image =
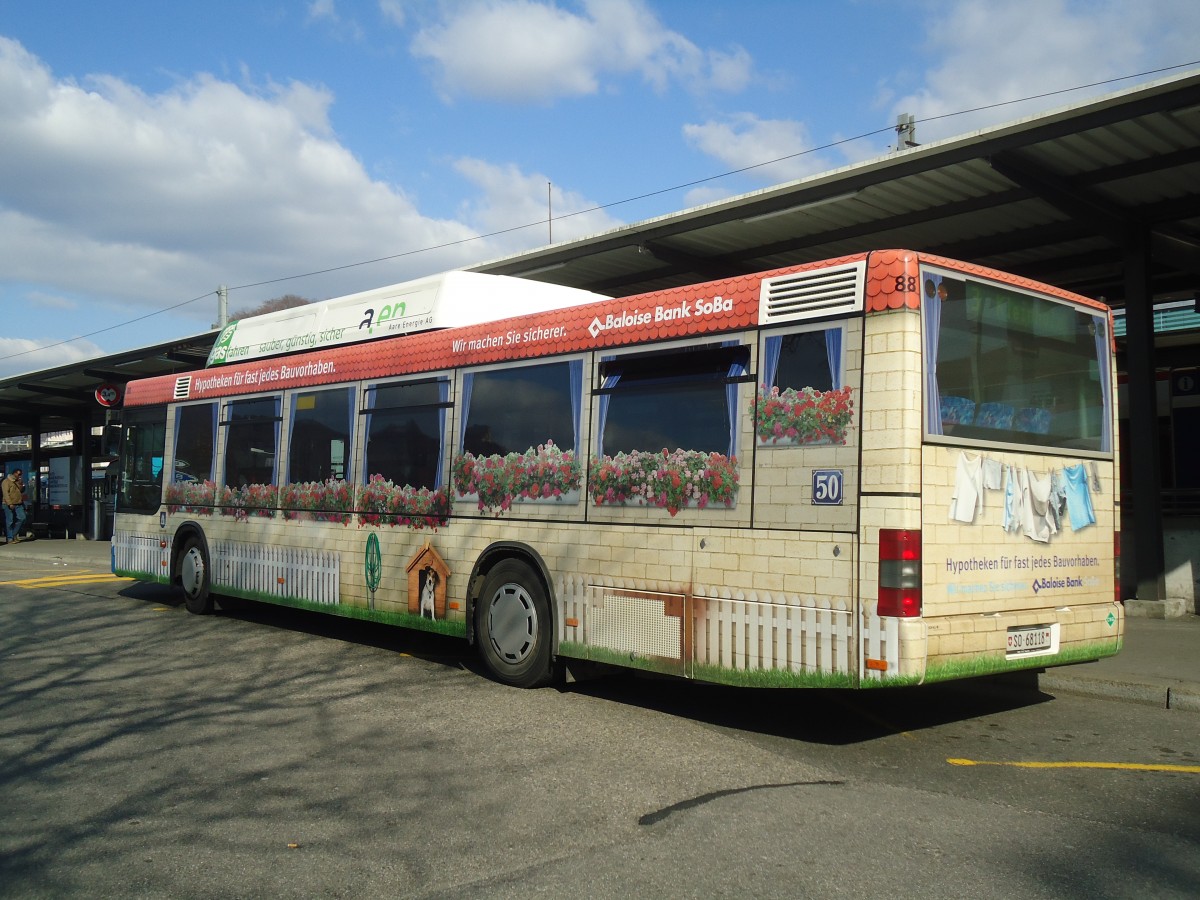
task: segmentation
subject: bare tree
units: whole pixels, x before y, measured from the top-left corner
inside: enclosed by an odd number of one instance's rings
[[[241,319],[310,304],[315,301],[292,294],[288,294],[277,298],[270,299],[253,308],[240,310],[230,313],[230,320]]]

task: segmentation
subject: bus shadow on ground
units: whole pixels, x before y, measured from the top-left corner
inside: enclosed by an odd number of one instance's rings
[[[314,612],[266,603],[236,599],[223,602],[218,595],[212,615],[242,622],[404,654],[453,668],[470,670],[486,677],[486,672],[473,649],[459,639],[442,635],[383,625],[351,618]],[[184,601],[178,589],[156,584],[136,583],[121,590],[121,596],[178,609],[183,613]]]
[[[647,677],[624,672],[569,687],[596,697],[637,706],[717,726],[817,744],[848,745],[1011,711],[1053,700],[1038,690],[1036,675],[978,678],[936,685],[859,690],[847,689],[777,689],[741,688]]]
[[[848,745],[1028,707],[1054,699],[1038,690],[1036,670],[1012,675],[985,677],[924,686],[864,689],[774,689],[729,687],[609,668],[598,668],[584,681],[554,684],[557,689],[722,727],[824,745]],[[219,597],[214,615],[266,627],[397,653],[486,678],[490,677],[474,649],[460,639],[246,600],[222,610]],[[122,596],[183,610],[179,591],[152,584],[133,584],[121,591]]]

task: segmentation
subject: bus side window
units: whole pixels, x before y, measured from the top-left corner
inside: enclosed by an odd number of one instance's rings
[[[212,480],[215,455],[217,405],[213,402],[178,407],[176,414],[172,480],[184,482],[205,482]]]
[[[441,379],[372,385],[367,391],[365,414],[365,445],[362,482],[366,484],[377,476],[398,486],[435,489],[441,487],[443,479],[441,464],[449,390],[449,380]]]
[[[462,420],[463,424],[461,452],[478,457],[526,453],[550,442],[561,450],[578,452],[580,399],[582,388],[582,360],[573,360],[469,372],[464,375]]]
[[[120,459],[121,469],[117,505],[122,512],[155,513],[158,509],[162,499],[163,465],[165,450],[165,408],[153,407],[146,409],[129,410],[125,413],[124,434]]]
[[[226,420],[220,424],[226,426],[224,466],[224,484],[233,487],[273,484],[275,479],[275,464],[280,420],[278,397],[230,401],[225,408]]]
[[[323,482],[329,479],[345,479],[346,449],[352,442],[354,410],[354,389],[341,387],[293,394],[289,443],[287,455],[286,478],[289,483]]]
[[[636,451],[656,452],[678,450],[719,454],[733,459],[737,454],[737,383],[745,377],[749,359],[748,347],[737,345],[708,345],[642,354],[631,354],[600,362],[598,455],[603,458]]]

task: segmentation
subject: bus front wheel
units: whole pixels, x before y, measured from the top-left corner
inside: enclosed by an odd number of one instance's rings
[[[190,613],[202,615],[210,613],[213,608],[208,561],[207,555],[200,541],[192,537],[186,544],[179,561],[179,574],[186,607]]]
[[[534,687],[547,683],[551,677],[551,619],[548,598],[541,581],[528,565],[517,560],[505,560],[494,567],[486,578],[482,592],[476,604],[476,626],[481,654],[485,663],[497,680],[517,687]]]

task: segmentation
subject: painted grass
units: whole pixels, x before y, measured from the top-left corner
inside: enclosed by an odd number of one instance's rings
[[[141,582],[146,582],[167,585],[171,582],[168,577],[140,571],[119,569],[113,568],[113,574],[118,576],[131,578]]]
[[[693,665],[691,675],[685,675],[684,665],[674,660],[634,655],[565,641],[560,644],[559,655],[587,660],[603,664],[680,677],[689,677],[698,681],[753,688],[845,688],[854,686],[852,678],[846,674],[813,672],[797,673],[788,671],[756,669],[746,670],[710,665]]]
[[[287,597],[251,591],[223,590],[217,593],[263,603],[340,616],[346,618],[401,627],[459,638],[466,638],[466,622],[441,620],[435,621],[409,613],[377,610],[345,604],[323,604],[299,598]]]
[[[1119,649],[1118,641],[1103,641],[1065,649],[1058,654],[1009,660],[1001,654],[932,664],[927,668],[924,679],[914,675],[865,679],[859,684],[850,674],[756,669],[735,669],[711,665],[695,665],[689,675],[682,675],[680,664],[669,660],[636,656],[564,641],[559,648],[560,655],[621,667],[691,678],[698,681],[751,688],[842,689],[859,687],[869,689],[915,686],[924,683],[957,680],[1031,669],[1038,669],[1090,661],[1115,654]]]
[[[1116,654],[1119,650],[1119,643],[1114,640],[1072,646],[1052,655],[1008,659],[1002,654],[976,657],[972,659],[930,664],[926,670],[925,682],[945,681],[1033,669],[1049,668],[1062,665],[1092,661]]]
[[[395,612],[376,610],[345,604],[322,604],[302,599],[258,592],[224,588],[212,591],[216,597],[229,596],[257,602],[334,615],[357,620],[373,622],[455,637],[466,638],[466,622],[441,620],[435,621],[405,612]],[[132,578],[139,581],[170,585],[170,578],[140,571],[114,569],[114,575]]]
[[[709,665],[696,665],[693,670],[694,677],[698,680],[735,686],[755,688],[825,688],[850,688],[856,686],[853,677],[844,673],[810,672],[795,672],[784,670],[746,669],[733,669]]]
[[[655,657],[633,656],[602,648],[586,646],[575,642],[564,641],[559,644],[559,655],[586,660],[602,664],[647,671],[665,675],[682,676],[682,669],[680,663]]]

